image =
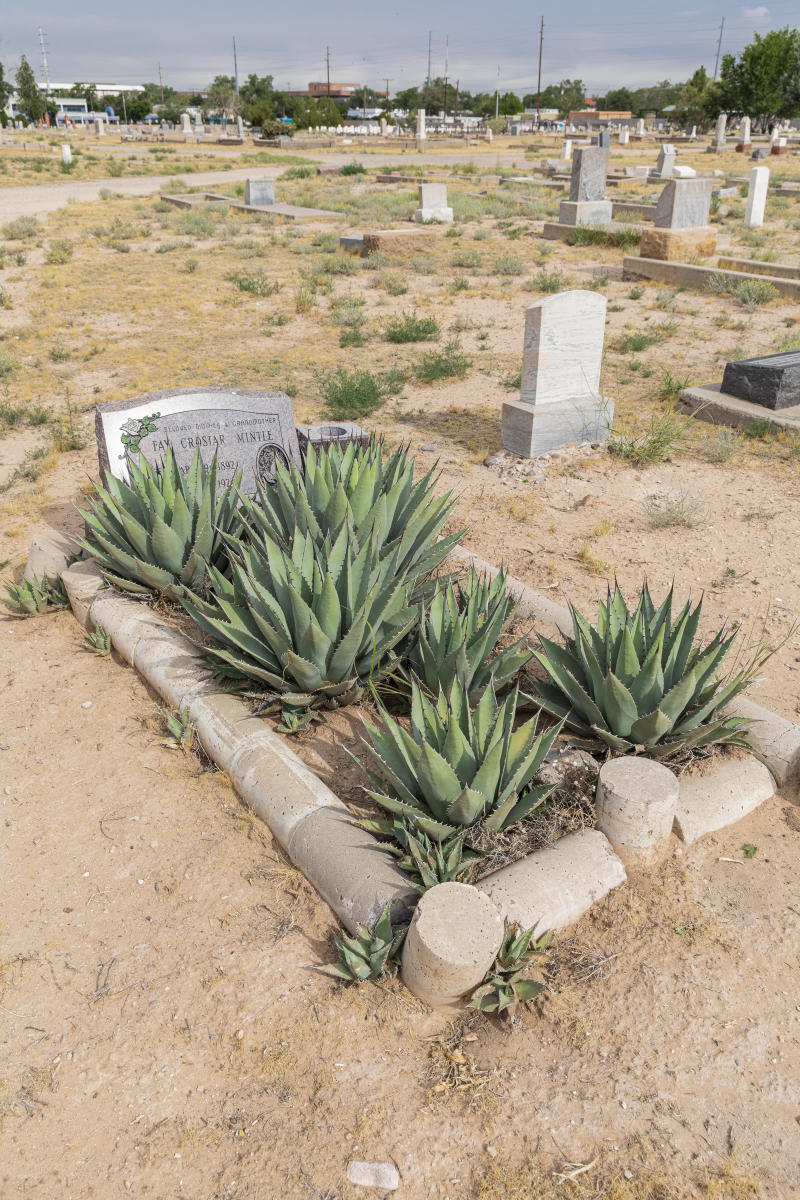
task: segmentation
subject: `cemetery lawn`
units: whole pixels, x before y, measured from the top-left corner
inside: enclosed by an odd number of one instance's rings
[[[346,990],[311,968],[333,960],[331,913],[209,764],[166,745],[156,703],[140,679],[117,659],[91,656],[71,615],[64,613],[22,621],[0,618],[0,666],[6,714],[0,748],[5,870],[0,927],[0,1192],[36,1196],[337,1197],[365,1194],[344,1181],[350,1158],[397,1162],[402,1197],[486,1200],[791,1196],[798,1193],[798,813],[791,796],[773,798],[745,822],[750,859],[737,825],[678,853],[652,885],[619,888],[556,944],[549,998],[508,1027],[475,1015],[455,1024],[424,1010],[397,983]],[[92,406],[157,390],[210,384],[287,390],[298,423],[345,415],[413,451],[462,497],[451,528],[469,524],[465,545],[558,601],[565,594],[589,611],[614,575],[630,595],[647,575],[652,592],[704,593],[703,631],[741,618],[749,636],[783,641],[752,697],[793,720],[798,718],[800,581],[797,571],[800,442],[786,435],[720,430],[672,410],[680,384],[718,381],[729,359],[778,351],[800,339],[798,305],[782,298],[749,309],[737,298],[621,281],[622,250],[548,242],[537,236],[559,198],[500,185],[488,173],[447,182],[457,225],[433,233],[426,253],[399,261],[357,259],[338,253],[339,233],[402,226],[417,205],[414,184],[382,185],[367,177],[278,179],[277,200],[343,212],[341,221],[290,223],[225,210],[179,211],[153,197],[72,204],[0,243],[0,559],[3,579],[17,578],[34,529],[44,521],[77,534],[88,475],[96,473]],[[602,393],[616,398],[613,450],[588,447],[524,470],[500,453],[500,406],[519,386],[524,306],[566,287],[595,287],[609,298]],[[716,224],[722,253],[796,262],[796,199],[769,197],[764,230],[743,230],[744,200],[728,201]],[[292,744],[332,787],[344,784],[329,738],[306,734]],[[747,170],[734,151],[692,163]],[[356,715],[336,720],[339,740],[357,735]],[[623,194],[641,202],[654,188],[632,184]],[[779,160],[785,177],[800,176],[791,157]]]

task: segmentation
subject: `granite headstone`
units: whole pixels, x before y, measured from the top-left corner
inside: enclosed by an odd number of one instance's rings
[[[244,202],[247,206],[262,207],[267,207],[275,204],[275,179],[266,179],[260,180],[246,179]]]
[[[218,488],[227,486],[241,467],[243,493],[255,496],[258,480],[263,485],[274,484],[276,462],[302,464],[290,399],[283,392],[266,392],[214,387],[152,393],[126,402],[99,405],[96,409],[96,432],[101,475],[105,479],[108,473],[127,481],[129,460],[141,455],[158,467],[171,446],[180,469],[187,470],[197,449],[207,465],[217,452]]]
[[[609,152],[606,147],[598,146],[576,148],[573,154],[569,201],[595,201],[604,199]]]
[[[773,410],[791,407],[800,404],[800,352],[790,351],[759,358],[730,362],[726,365],[721,388],[723,393],[754,403]]]
[[[680,229],[708,226],[712,183],[711,179],[673,179],[667,183],[657,203],[654,223],[657,228]]]

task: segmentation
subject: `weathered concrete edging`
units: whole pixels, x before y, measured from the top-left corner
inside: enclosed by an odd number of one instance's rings
[[[376,839],[359,828],[353,815],[277,734],[254,716],[245,701],[218,690],[193,642],[172,628],[145,604],[105,589],[100,569],[94,562],[79,562],[67,569],[65,544],[43,538],[36,541],[31,556],[46,554],[45,573],[60,573],[77,619],[89,630],[100,624],[111,637],[115,648],[175,710],[187,715],[204,750],[228,775],[235,789],[266,824],[287,854],[352,932],[360,924],[374,925],[387,903],[396,924],[411,919],[417,897],[410,881]],[[480,983],[501,942],[503,917],[541,933],[560,930],[578,920],[593,904],[626,879],[625,867],[601,829],[584,829],[483,878],[475,887],[457,884],[437,885],[416,908],[403,956],[403,978],[411,990],[429,1005],[449,1007]],[[675,832],[687,842],[739,819],[776,790],[768,770],[758,762],[737,760],[714,776],[686,780],[674,809]],[[800,728],[746,701],[743,714],[755,719],[754,747],[787,778],[796,774],[800,760]],[[569,611],[509,577],[509,590],[519,598],[521,613],[571,632]],[[667,836],[661,821],[655,836],[641,845],[623,829],[621,850],[631,843],[633,865],[638,865],[642,850],[656,861]],[[466,550],[452,552],[493,576],[498,570]],[[633,825],[649,822],[645,797],[635,797]],[[618,810],[625,797],[619,794],[612,807]],[[709,786],[716,787],[709,804]]]
[[[676,286],[685,286],[704,292],[711,276],[722,276],[731,284],[755,279],[772,284],[779,293],[793,299],[800,298],[800,279],[781,279],[768,273],[769,264],[763,264],[765,269],[760,275],[742,271],[723,270],[719,268],[678,262],[632,256],[623,258],[623,280],[648,279],[661,281]]]
[[[678,406],[682,411],[694,413],[696,417],[714,424],[721,424],[733,427],[746,426],[756,422],[768,422],[777,430],[784,429],[797,431],[800,427],[800,406],[796,405],[784,409],[772,410],[758,404],[721,392],[721,384],[688,387],[679,394]]]

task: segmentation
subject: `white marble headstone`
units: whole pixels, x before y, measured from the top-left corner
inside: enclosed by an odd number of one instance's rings
[[[745,219],[745,225],[749,227],[763,226],[770,172],[769,168],[765,166],[758,166],[751,169]]]
[[[599,388],[607,301],[605,297],[592,291],[572,290],[539,300],[526,309],[520,401],[532,405],[547,404],[587,395],[597,395]]]

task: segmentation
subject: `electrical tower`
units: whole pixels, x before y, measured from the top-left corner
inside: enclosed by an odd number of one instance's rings
[[[43,71],[45,83],[45,94],[49,96],[50,90],[50,85],[46,50],[45,35],[43,29],[39,26],[38,33],[40,43]]]

